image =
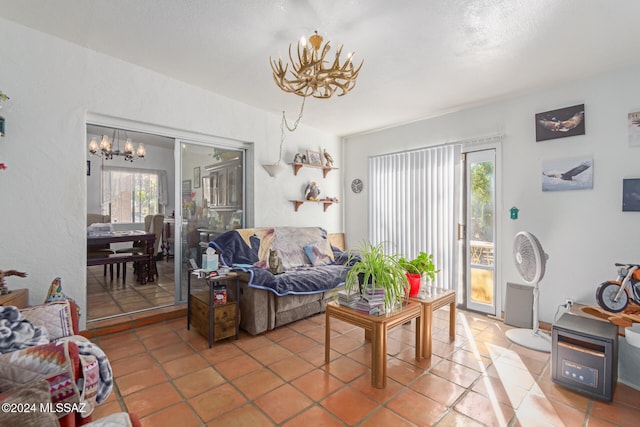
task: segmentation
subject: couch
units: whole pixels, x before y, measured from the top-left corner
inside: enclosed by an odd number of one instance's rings
[[[344,284],[347,257],[343,250],[344,238],[341,234],[331,235],[319,227],[273,227],[233,230],[222,234],[209,243],[220,255],[220,263],[231,268],[239,274],[240,288],[240,295],[235,295],[236,291],[232,285],[227,291],[232,300],[240,301],[240,327],[252,335],[256,335],[324,311],[327,303],[335,298],[338,289]],[[269,254],[273,255],[274,251],[284,270],[282,274],[273,274],[269,269]],[[331,245],[331,239],[338,245],[343,247]]]
[[[112,389],[111,369],[108,361],[102,350],[85,338],[76,334],[78,330],[78,314],[74,302],[69,300],[61,300],[19,310],[14,307],[0,307],[0,327],[3,331],[0,346],[0,399],[5,403],[13,398],[17,404],[25,395],[38,396],[38,388],[44,379],[48,385],[47,389],[52,405],[63,409],[54,411],[61,425],[66,426],[82,425],[91,421],[91,414],[95,406],[107,399]],[[0,425],[7,425],[8,420],[0,418]],[[12,413],[4,413],[2,417],[10,417]],[[82,412],[75,410],[82,408]]]

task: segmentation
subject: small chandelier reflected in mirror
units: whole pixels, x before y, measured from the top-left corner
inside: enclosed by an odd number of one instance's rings
[[[143,144],[139,142],[137,149],[135,148],[131,138],[127,137],[125,130],[124,132],[125,139],[124,150],[120,151],[120,139],[117,137],[120,131],[114,128],[112,139],[113,143],[116,144],[116,148],[112,149],[112,145],[107,135],[103,135],[102,139],[99,145],[98,145],[96,136],[92,138],[88,148],[91,154],[101,156],[105,159],[110,160],[115,156],[120,156],[124,157],[125,161],[133,162],[135,160],[145,157],[146,152]]]
[[[340,97],[354,88],[363,60],[357,68],[352,63],[353,52],[348,54],[344,63],[340,65],[340,58],[343,46],[339,47],[332,63],[324,59],[331,48],[329,40],[322,46],[323,39],[316,31],[314,35],[310,36],[308,41],[311,46],[309,47],[307,41],[304,37],[297,44],[297,60],[293,59],[290,43],[289,48],[289,64],[283,65],[282,59],[275,60],[270,58],[274,81],[283,91],[305,97],[310,96],[317,98],[330,98],[337,90]]]

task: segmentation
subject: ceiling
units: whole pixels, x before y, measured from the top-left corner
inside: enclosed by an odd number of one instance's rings
[[[562,84],[581,78],[640,63],[636,45],[640,37],[640,0],[452,0],[181,0],[0,0],[0,16],[106,54],[279,115],[285,110],[292,123],[300,107],[301,97],[280,91],[272,80],[269,57],[287,56],[288,45],[316,31],[331,41],[332,51],[343,43],[345,52],[355,51],[354,62],[365,61],[356,86],[348,95],[325,100],[309,98],[306,103],[303,123],[337,135],[348,135],[402,124]]]

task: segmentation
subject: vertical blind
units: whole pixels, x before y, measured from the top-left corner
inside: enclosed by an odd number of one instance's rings
[[[454,290],[455,265],[457,245],[456,234],[459,194],[457,171],[460,157],[460,145],[455,144],[373,157],[369,158],[369,180],[371,189],[369,201],[369,240],[375,244],[382,243],[386,251],[399,254],[408,259],[414,258],[422,251],[433,255],[436,268],[441,270],[436,277],[436,285]]]

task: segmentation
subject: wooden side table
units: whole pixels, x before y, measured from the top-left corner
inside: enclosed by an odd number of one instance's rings
[[[365,333],[370,333],[372,346],[371,356],[372,386],[376,388],[386,388],[386,377],[387,335],[388,330],[405,323],[416,318],[416,339],[415,358],[420,360],[422,352],[422,323],[420,319],[422,314],[421,304],[409,300],[407,305],[400,310],[387,315],[377,316],[362,313],[348,307],[342,306],[335,302],[328,303],[326,307],[325,346],[325,363],[330,363],[330,317],[335,318],[364,329]]]
[[[229,318],[227,310],[231,307],[235,310],[235,335],[236,341],[239,337],[239,309],[240,301],[239,297],[240,293],[239,288],[239,274],[232,272],[224,276],[205,280],[208,287],[208,297],[204,298],[208,306],[208,314],[207,318],[208,322],[208,340],[210,349],[214,340],[215,324],[214,326],[215,315],[219,314],[220,319],[224,324]],[[215,305],[214,302],[214,289],[215,285],[232,281],[235,279],[237,300],[233,304],[229,303],[225,304],[225,308],[214,312]],[[191,268],[188,272],[188,278],[187,282],[188,286],[187,301],[187,328],[189,331],[191,324],[192,308],[191,278],[192,272]]]
[[[421,304],[423,309],[422,324],[422,356],[425,358],[430,358],[432,354],[432,334],[433,312],[438,309],[448,305],[450,306],[449,321],[450,319],[449,330],[450,338],[455,338],[456,312],[456,306],[455,291],[431,286],[429,289],[429,296],[425,299],[420,299],[412,296],[410,300]]]
[[[16,306],[19,310],[28,306],[28,289],[24,289],[19,289],[13,290],[7,294],[0,295],[0,306]]]

